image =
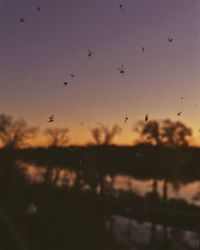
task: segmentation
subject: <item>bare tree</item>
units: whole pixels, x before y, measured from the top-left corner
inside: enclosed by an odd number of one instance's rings
[[[68,135],[69,131],[68,128],[48,128],[46,129],[45,130],[45,134],[48,136],[49,140],[49,145],[52,147],[60,147],[65,146],[67,145],[69,141],[69,137]]]
[[[27,138],[28,139],[30,139],[35,136],[35,135],[38,130],[38,128],[34,127],[28,127],[27,123],[22,119],[21,119],[14,121],[14,120],[11,116],[2,114],[0,116],[0,140],[2,147],[11,148],[17,148],[26,145]]]
[[[95,144],[100,145],[102,141],[102,132],[101,128],[97,127],[93,129],[91,129],[91,133],[94,140],[95,140]]]
[[[113,141],[116,136],[120,133],[121,129],[119,126],[115,125],[111,128],[110,128],[106,126],[102,125],[99,127],[97,127],[93,129],[91,129],[91,133],[96,145],[110,145]]]
[[[104,139],[103,143],[104,145],[108,145],[112,143],[114,139],[120,132],[121,131],[119,126],[115,125],[110,129],[108,128],[110,127],[104,127],[106,126],[102,125],[102,130],[104,134]]]

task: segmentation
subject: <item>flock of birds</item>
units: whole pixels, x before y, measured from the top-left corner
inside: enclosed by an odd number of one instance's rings
[[[116,69],[119,71],[119,73],[123,75],[126,72],[124,64],[120,64],[122,65]],[[93,50],[89,49],[87,54],[89,58],[93,56],[95,52],[94,48]],[[50,114],[48,122],[50,123],[54,122],[54,114]],[[20,20],[21,23],[25,23],[27,22],[25,18],[26,17],[21,17]],[[62,83],[63,87],[67,87],[65,86],[69,85],[69,81],[65,81]],[[149,114],[146,114],[144,118],[144,120],[146,123],[149,119]],[[170,43],[174,42],[174,38],[170,37],[168,37],[168,42]],[[126,10],[125,9],[124,5],[120,4],[119,5],[119,9],[124,10]],[[37,6],[36,9],[37,12],[39,12],[41,11],[41,7],[39,6]],[[124,121],[124,123],[126,123],[128,122],[128,118],[129,117],[125,116]],[[177,116],[181,117],[182,111],[178,111],[180,112],[177,112]],[[71,73],[70,76],[71,78],[75,78],[76,77],[75,74]],[[141,48],[142,52],[145,52],[145,49],[142,45]],[[198,105],[196,104],[193,106],[197,107]],[[183,100],[183,97],[181,97],[181,100]],[[82,123],[80,124],[82,124],[81,126],[84,124]],[[200,133],[200,128],[199,131]]]
[[[37,206],[32,202],[31,202],[28,207],[27,210],[27,214],[30,215],[34,215],[37,211]],[[124,75],[126,72],[124,64],[122,64],[116,69],[118,70],[120,74]],[[93,49],[89,49],[87,53],[87,55],[90,59],[95,53],[95,50]],[[49,117],[48,122],[50,123],[54,122],[55,118],[53,113]],[[25,17],[21,17],[19,20],[22,24],[27,23],[27,21]],[[68,86],[70,82],[66,80],[62,84],[63,88],[64,87]],[[147,122],[149,121],[149,114],[146,114],[144,117],[144,121]],[[167,41],[170,43],[172,43],[174,42],[174,38],[170,37],[169,36]],[[76,77],[77,76],[73,73],[72,72],[69,76],[71,79]],[[126,10],[125,9],[124,5],[120,4],[119,5],[119,9],[124,10]],[[127,123],[129,118],[127,117],[129,116],[125,116],[124,119],[124,123]],[[40,12],[41,10],[40,6],[37,6],[36,9],[37,12]],[[181,117],[182,111],[178,111],[180,112],[177,112],[177,116]],[[144,52],[145,52],[145,47],[141,46],[141,51]],[[137,156],[141,156],[141,152],[140,154],[138,151]],[[183,100],[183,96],[179,99]],[[197,107],[198,105],[196,104],[193,106]],[[81,126],[83,126],[83,122],[81,122]],[[199,131],[200,133],[200,128]]]
[[[26,21],[25,17],[21,17],[23,18],[20,18],[20,22],[23,23],[27,22]],[[37,12],[40,12],[41,10],[40,6],[37,6],[36,9]]]

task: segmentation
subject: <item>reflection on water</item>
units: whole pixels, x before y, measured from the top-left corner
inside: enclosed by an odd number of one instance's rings
[[[200,206],[200,200],[194,199],[195,195],[198,190],[200,193],[200,181],[194,181],[196,182],[188,183],[181,183],[180,181],[178,188],[174,185],[177,183],[168,183],[168,198],[181,199],[183,199],[188,202],[196,205]],[[152,179],[148,180],[140,180],[133,178],[135,177],[123,176],[116,176],[115,179],[115,183],[114,188],[119,190],[120,189],[128,191],[128,190],[133,191],[142,196],[145,196],[148,192],[152,191],[152,185],[153,181]],[[157,180],[157,191],[160,197],[161,197],[163,192],[164,180]]]
[[[49,171],[51,171],[51,182],[60,187],[66,185],[71,188],[75,183],[77,176],[76,172],[70,168],[60,168],[56,166],[50,168],[50,170],[46,167],[23,162],[19,161],[18,164],[19,168],[23,171],[27,179],[32,183],[43,183],[47,176]],[[154,185],[155,180],[151,179],[145,180],[140,180],[133,177],[122,175],[110,176],[106,175],[104,181],[110,186],[112,182],[112,188],[117,191],[121,191],[120,190],[132,192],[143,197],[152,191],[152,187]],[[168,199],[182,199],[189,203],[194,204],[200,207],[200,197],[197,195],[200,191],[200,181],[196,181],[189,183],[184,183],[175,181],[173,182],[168,182],[167,187],[167,193]],[[156,191],[161,199],[163,195],[164,180],[156,180],[156,190]],[[87,187],[85,184],[85,190]]]
[[[79,249],[98,250],[190,250],[200,249],[200,233],[199,228],[194,226],[198,217],[192,217],[192,223],[181,224],[180,220],[187,220],[193,213],[192,207],[182,206],[183,212],[176,210],[181,207],[170,207],[167,203],[162,201],[173,199],[183,200],[200,206],[200,201],[197,199],[193,199],[200,189],[200,182],[185,183],[180,181],[170,181],[154,179],[140,179],[124,175],[109,175],[103,174],[103,178],[92,171],[83,171],[69,166],[65,168],[55,165],[39,165],[19,161],[14,164],[19,171],[26,179],[25,183],[30,185],[20,186],[19,190],[11,189],[4,198],[4,205],[7,212],[11,214],[12,222],[20,231],[31,250]],[[87,192],[91,186],[95,188],[96,193],[101,194],[102,188],[104,192],[102,196]],[[150,197],[152,199],[146,208],[146,200]],[[10,179],[20,183],[22,179]],[[178,221],[167,221],[172,217]],[[145,215],[148,208],[149,215]],[[76,186],[82,190],[77,191]],[[1,216],[1,204],[0,206],[0,218]],[[167,219],[162,219],[166,216]]]
[[[44,166],[40,166],[33,164],[18,161],[18,165],[25,175],[25,176],[30,183],[44,183],[46,178],[49,173],[48,174],[48,169]],[[50,173],[52,184],[53,182],[56,186],[60,187],[64,185],[73,186],[73,185],[75,181],[76,175],[75,171],[68,169],[64,169],[54,166],[54,167],[50,169]]]
[[[121,242],[125,245],[127,250],[140,249],[150,249],[147,247],[153,246],[158,250],[160,246],[160,250],[165,249],[178,249],[182,250],[187,249],[199,249],[200,234],[193,232],[189,231],[185,231],[151,223],[139,223],[135,220],[125,219],[127,218],[116,216],[112,216],[108,224],[108,227],[111,231],[116,241]],[[165,241],[165,247],[167,246],[169,248],[164,248],[164,245],[162,245]]]

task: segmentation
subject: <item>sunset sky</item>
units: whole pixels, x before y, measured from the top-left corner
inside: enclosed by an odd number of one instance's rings
[[[145,114],[149,114],[149,119],[165,119],[180,120],[193,128],[196,143],[200,145],[200,98],[200,0],[69,0],[0,0],[0,101],[1,113],[9,114],[17,118],[23,117],[30,125],[43,127],[62,127],[67,126],[70,130],[71,143],[83,143],[91,141],[90,128],[95,127],[98,121],[109,126],[116,124],[124,128],[123,133],[115,141],[121,144],[132,144],[134,139],[133,124],[140,120],[144,120]],[[117,69],[123,63],[125,67],[125,75],[120,74]],[[54,123],[48,124],[48,118],[53,113],[55,117]],[[90,59],[88,56],[88,50],[96,50]],[[69,81],[69,85],[63,88],[63,81]],[[168,42],[168,37],[173,37],[173,42]],[[124,124],[125,115],[130,119]],[[20,18],[24,18],[25,23],[20,23]],[[124,6],[124,10],[119,8],[120,3]],[[181,116],[176,116],[179,111],[183,112]],[[41,7],[41,12],[37,11],[37,6]],[[70,77],[71,73],[75,74],[75,78]],[[42,136],[37,140],[43,142]],[[80,126],[82,121],[85,126]],[[142,47],[146,48],[143,53]]]

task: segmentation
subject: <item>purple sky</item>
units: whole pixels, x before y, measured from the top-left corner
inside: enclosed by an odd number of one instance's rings
[[[132,143],[134,138],[132,130],[133,124],[144,117],[148,112],[150,119],[157,119],[170,118],[177,121],[177,112],[182,110],[183,114],[179,119],[194,128],[195,136],[199,142],[198,128],[200,128],[200,76],[200,0],[194,0],[63,0],[0,0],[1,21],[0,32],[0,101],[1,113],[10,114],[17,118],[24,117],[29,124],[43,127],[50,126],[47,122],[49,115],[54,114],[55,118],[54,126],[66,126],[70,128],[72,143],[90,141],[89,128],[94,127],[98,121],[110,125],[117,124],[124,127],[124,132],[116,141],[120,143]],[[125,64],[125,75],[121,75],[117,69],[121,64]],[[89,59],[86,53],[89,49],[94,49],[96,53]],[[62,81],[69,81],[69,85],[63,88]],[[129,118],[128,123],[123,122],[126,114]],[[168,43],[168,37],[173,37],[173,43]],[[75,79],[70,78],[70,72],[76,75]],[[19,19],[25,17],[25,23],[20,23]],[[38,4],[42,8],[39,13],[36,9]],[[122,3],[125,9],[121,10],[118,5]],[[80,126],[80,122],[84,122],[84,126]],[[199,104],[195,109],[194,104]],[[185,97],[181,102],[181,96]],[[142,52],[141,47],[146,49]]]

